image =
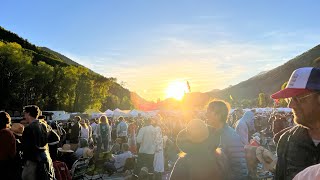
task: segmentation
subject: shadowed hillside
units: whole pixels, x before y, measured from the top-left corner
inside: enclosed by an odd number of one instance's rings
[[[304,67],[309,66],[319,67],[317,60],[320,56],[320,45],[319,45],[294,58],[282,65],[267,72],[260,74],[238,84],[227,88],[217,92],[207,92],[213,97],[219,97],[227,100],[231,94],[234,98],[241,99],[252,99],[257,98],[259,93],[265,93],[267,96],[279,90],[282,84],[288,80],[292,72],[296,69],[300,67]]]

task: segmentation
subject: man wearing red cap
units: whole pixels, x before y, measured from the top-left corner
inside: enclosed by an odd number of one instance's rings
[[[292,109],[294,116],[294,121],[297,125],[284,133],[281,137],[278,144],[277,149],[278,160],[276,170],[275,179],[280,180],[293,179],[294,176],[301,171],[310,166],[320,163],[320,119],[319,121],[320,113],[320,68],[305,67],[295,70],[292,74],[286,88],[270,96],[275,99],[285,98],[288,104],[288,107]]]

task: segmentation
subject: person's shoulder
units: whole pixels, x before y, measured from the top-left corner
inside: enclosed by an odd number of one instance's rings
[[[223,127],[222,132],[222,134],[233,136],[237,135],[236,131],[232,128],[230,126],[226,125],[227,126]]]
[[[317,165],[310,166],[305,169],[297,174],[294,178],[293,180],[307,180],[316,179],[320,179],[320,173],[319,168],[320,170],[320,164],[315,164]]]
[[[3,128],[0,132],[1,136],[11,137],[15,137],[13,133],[13,132],[6,128],[4,130]]]
[[[229,126],[225,126],[223,129],[223,131],[221,135],[222,135],[226,142],[227,141],[240,141],[240,137],[234,129]]]
[[[297,132],[306,130],[305,129],[305,128],[299,125],[297,125],[289,129],[282,134],[279,139],[278,146],[281,149],[284,144],[289,141],[289,138],[292,140],[291,138],[294,137],[292,138],[297,137],[299,137],[299,134]]]
[[[297,125],[289,129],[285,132],[283,134],[281,137],[284,136],[290,136],[288,135],[293,136],[299,136],[298,132],[299,133],[302,132],[307,131],[307,129],[300,125]]]

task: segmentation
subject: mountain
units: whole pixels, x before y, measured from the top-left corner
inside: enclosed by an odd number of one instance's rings
[[[40,47],[41,49],[52,54],[56,56],[60,59],[64,61],[66,63],[70,65],[79,66],[83,66],[81,65],[69,58],[61,54],[46,47]]]
[[[225,100],[230,102],[234,106],[239,106],[234,104],[237,103],[246,102],[247,105],[243,105],[247,107],[257,106],[256,100],[260,93],[264,93],[266,96],[268,102],[272,105],[272,101],[268,97],[275,92],[281,89],[281,86],[286,82],[287,82],[292,72],[296,69],[302,67],[320,67],[320,44],[311,49],[297,56],[280,66],[268,71],[264,71],[250,78],[235,85],[226,88],[221,90],[215,89],[208,92],[202,93],[189,93],[184,97],[183,102],[184,106],[188,105],[189,107],[196,108],[203,108],[209,102],[216,98]],[[231,95],[233,100],[229,99]]]
[[[128,109],[135,108],[135,104],[147,103],[144,99],[137,95],[133,94],[127,89],[117,82],[116,78],[110,77],[105,77],[83,66],[69,58],[55,51],[45,47],[40,47],[33,44],[16,34],[0,26],[0,70],[0,79],[2,83],[0,83],[0,109],[21,110],[22,105],[32,104],[36,104],[43,109],[48,110],[63,110],[71,112],[85,112],[86,109],[98,109],[101,111],[118,108],[123,109]]]
[[[279,90],[284,82],[288,81],[291,74],[295,69],[302,67],[310,66],[315,67],[320,67],[320,45],[318,45],[313,48],[301,54],[290,60],[284,64],[273,69],[269,71],[261,73],[249,79],[238,84],[224,89],[220,91],[212,92],[207,93],[212,97],[218,97],[224,99],[228,99],[231,94],[233,98],[240,99],[252,99],[257,98],[259,93],[265,93],[266,95],[270,95]]]

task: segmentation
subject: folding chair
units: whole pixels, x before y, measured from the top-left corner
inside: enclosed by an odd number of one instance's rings
[[[70,169],[71,175],[73,180],[78,179],[82,179],[84,178],[89,179],[85,176],[86,174],[88,169],[89,161],[90,163],[90,158],[82,158],[77,160],[76,160],[72,166],[71,171]]]

